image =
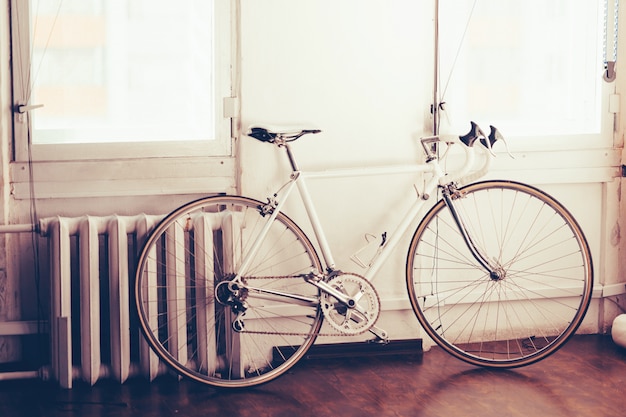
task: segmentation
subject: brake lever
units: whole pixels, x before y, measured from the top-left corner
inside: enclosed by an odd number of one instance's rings
[[[490,124],[490,132],[489,136],[485,139],[480,141],[487,146],[486,143],[489,144],[488,148],[493,156],[493,152],[491,150],[492,146],[498,141],[502,141],[505,147],[507,154],[513,159],[515,159],[514,155],[510,151],[507,142],[504,137],[497,128]]]
[[[494,139],[493,143],[490,138],[486,135],[485,134],[480,127],[477,127],[478,138],[479,138],[480,143],[484,145],[492,156],[496,156],[492,149],[492,146],[495,141]]]
[[[496,156],[493,150],[493,145],[498,141],[503,141],[507,153],[512,159],[516,159],[511,153],[504,137],[497,128],[490,124],[490,134],[486,135],[482,130],[475,122],[471,121],[470,131],[466,134],[458,137],[467,147],[472,147],[476,141],[479,141],[489,152],[492,156]]]

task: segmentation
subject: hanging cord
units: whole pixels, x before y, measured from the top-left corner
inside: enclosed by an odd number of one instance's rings
[[[433,135],[439,134],[439,129],[441,117],[441,112],[445,110],[445,96],[450,83],[468,31],[469,29],[473,14],[477,4],[478,0],[474,0],[468,17],[451,66],[446,81],[445,86],[441,93],[441,77],[439,46],[439,5],[438,1],[436,2],[435,31],[435,61],[434,66],[435,70],[434,89],[435,92],[431,106],[431,113],[433,117]]]
[[[478,0],[474,0],[469,14],[467,19],[463,33],[459,42],[457,50],[455,55],[444,87],[439,99],[439,103],[443,104],[447,90],[449,86],[455,68],[459,57],[468,32],[477,3]]]
[[[26,72],[26,77],[22,78],[23,82],[22,89],[23,97],[25,100],[25,104],[30,103],[33,91],[33,87],[37,79],[47,51],[63,5],[63,0],[60,0],[58,4],[50,30],[47,36],[45,45],[36,69],[33,75],[33,56],[35,48],[34,49],[33,39],[37,33],[39,10],[39,2],[37,0],[36,7],[29,7],[27,19],[30,22],[32,16],[36,16],[32,24],[32,34],[29,33],[28,37],[29,41],[29,52],[28,69]],[[23,67],[24,61],[20,58],[20,63]],[[18,37],[22,37],[21,32]]]
[[[41,299],[41,281],[40,258],[38,237],[39,231],[37,208],[34,185],[34,174],[32,154],[32,145],[31,122],[29,112],[26,112],[27,134],[27,146],[29,178],[30,221],[34,226],[35,230],[31,235],[31,244],[33,252],[33,260],[34,276],[36,296],[36,304],[38,329],[37,332],[39,339],[38,347],[39,351],[39,357],[43,359],[41,350],[41,346],[46,346],[45,339],[45,330],[43,327],[43,307]]]
[[[605,81],[610,82],[614,81],[616,77],[615,67],[617,59],[618,43],[619,4],[619,0],[614,0],[612,22],[613,26],[611,59],[609,59],[608,34],[610,16],[609,15],[609,0],[604,0],[603,41],[603,56],[605,73],[603,77]]]

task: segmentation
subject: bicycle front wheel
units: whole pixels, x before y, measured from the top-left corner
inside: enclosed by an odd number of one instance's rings
[[[148,342],[159,357],[179,374],[200,382],[220,387],[245,387],[264,383],[284,373],[299,360],[313,343],[319,331],[322,320],[318,289],[304,280],[301,275],[321,270],[320,261],[310,240],[294,222],[280,212],[270,225],[270,216],[261,212],[262,202],[234,195],[202,198],[183,206],[168,215],[155,229],[146,241],[139,259],[135,287],[135,299],[140,324]],[[244,260],[250,264],[236,286],[233,280]],[[254,255],[250,256],[252,248],[259,238],[260,232],[266,233]]]
[[[579,226],[570,213],[556,200],[536,188],[520,183],[504,181],[488,181],[465,186],[452,201],[472,242],[498,273],[490,275],[472,255],[444,201],[439,201],[427,214],[418,227],[412,239],[407,260],[407,284],[410,301],[419,321],[428,335],[447,352],[474,365],[493,367],[516,367],[530,364],[546,357],[562,346],[582,322],[591,298],[593,283],[592,262],[589,247]]]

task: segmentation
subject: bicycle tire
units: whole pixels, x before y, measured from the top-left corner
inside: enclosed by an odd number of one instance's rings
[[[135,300],[140,326],[150,346],[161,360],[182,376],[216,387],[247,387],[267,382],[286,372],[303,356],[315,340],[323,320],[319,299],[320,291],[300,276],[314,270],[321,271],[321,263],[313,245],[301,229],[283,213],[278,213],[244,278],[246,285],[267,290],[282,291],[306,297],[312,301],[298,304],[287,298],[269,297],[262,298],[247,290],[240,291],[236,296],[227,287],[262,227],[271,216],[261,214],[259,201],[239,196],[216,196],[203,198],[180,207],[163,219],[150,234],[139,257],[135,285]]]
[[[585,236],[573,216],[555,199],[535,187],[511,181],[485,181],[463,187],[454,202],[455,209],[461,213],[465,228],[480,251],[503,271],[501,278],[492,278],[471,254],[443,199],[438,201],[423,218],[416,230],[410,243],[406,269],[407,287],[412,308],[426,333],[443,349],[458,358],[474,365],[498,368],[512,368],[532,364],[557,351],[576,331],[583,320],[591,299],[593,284],[593,271],[591,255]]]

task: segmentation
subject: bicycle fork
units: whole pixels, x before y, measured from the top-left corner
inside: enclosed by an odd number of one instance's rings
[[[446,184],[448,185],[441,186],[443,199],[451,214],[459,231],[472,255],[481,266],[486,270],[493,281],[498,281],[504,279],[505,275],[505,271],[502,267],[494,265],[476,244],[469,234],[466,227],[461,214],[455,206],[454,200],[462,198],[462,194],[456,187],[454,184]]]

